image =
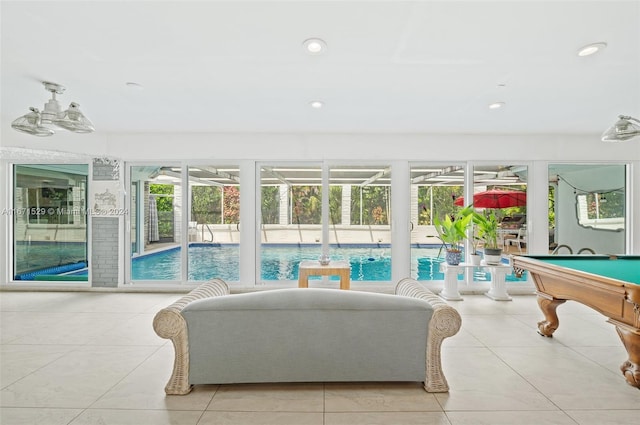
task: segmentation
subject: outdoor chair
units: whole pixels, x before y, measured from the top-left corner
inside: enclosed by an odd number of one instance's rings
[[[519,252],[522,253],[522,250],[523,246],[526,246],[526,226],[522,225],[518,231],[517,235],[513,238],[505,239],[505,243],[510,246],[517,245],[518,247]]]

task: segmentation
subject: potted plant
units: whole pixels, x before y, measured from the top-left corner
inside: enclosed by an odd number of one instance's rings
[[[495,212],[491,211],[488,215],[481,214],[477,212],[473,214],[473,221],[478,229],[478,237],[484,241],[484,256],[486,264],[495,265],[500,264],[501,260],[502,248],[498,243],[499,239],[498,235],[499,227],[498,221],[496,217]]]
[[[462,243],[467,236],[467,231],[473,219],[473,214],[464,213],[463,210],[452,218],[447,214],[442,221],[437,217],[434,218],[434,224],[440,238],[446,246],[446,262],[450,265],[458,265],[461,259]]]

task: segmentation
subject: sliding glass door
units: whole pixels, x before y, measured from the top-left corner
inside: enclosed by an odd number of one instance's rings
[[[190,210],[187,229],[188,261],[188,281],[202,281],[214,278],[220,278],[228,282],[238,281],[240,272],[239,250],[240,234],[240,175],[238,166],[231,164],[208,164],[188,167],[188,183]]]
[[[130,229],[132,250],[130,260],[130,281],[166,281],[179,282],[182,278],[181,241],[183,233],[182,218],[183,206],[181,166],[155,165],[131,166],[130,171],[130,190],[129,199],[131,215],[130,220]]]
[[[331,258],[349,261],[351,268],[351,281],[387,282],[391,280],[391,222],[392,218],[391,199],[391,167],[387,165],[364,165],[343,164],[329,166],[329,190],[330,194],[329,205],[329,251]]]
[[[240,272],[239,250],[240,220],[240,182],[239,167],[234,164],[212,163],[185,167],[165,164],[132,166],[130,170],[131,178],[130,209],[132,213],[130,222],[131,244],[130,275],[132,281],[202,282],[216,277],[229,282],[238,281]],[[182,274],[186,268],[186,280]]]
[[[391,166],[315,163],[294,164],[260,164],[260,241],[259,256],[261,281],[268,282],[298,280],[298,264],[304,260],[316,260],[323,254],[329,255],[331,261],[347,261],[351,265],[351,281],[391,281]],[[323,210],[323,205],[328,205],[328,211]],[[328,202],[322,203],[326,195]],[[329,280],[338,280],[332,276]]]
[[[498,235],[495,246],[488,246],[486,242],[480,243],[477,250],[489,248],[501,249],[504,262],[508,254],[524,254],[528,253],[527,202],[527,195],[528,167],[514,164],[490,165],[474,166],[473,189],[474,194],[473,205],[476,210],[486,216],[494,215],[499,223]]]
[[[88,281],[87,236],[87,196],[88,164],[29,164],[31,165],[14,165],[13,232],[13,278],[17,281]]]
[[[260,244],[258,257],[261,282],[289,281],[298,279],[298,265],[303,260],[317,260],[322,252],[322,176],[320,164],[278,164],[264,164],[260,166]]]
[[[459,208],[454,202],[463,195],[465,179],[465,169],[464,165],[446,164],[412,164],[410,171],[411,180],[410,195],[411,247],[411,276],[418,280],[443,280],[444,276],[440,269],[440,264],[444,261],[445,247],[436,230],[433,222],[436,217],[441,219],[446,215],[453,215]]]

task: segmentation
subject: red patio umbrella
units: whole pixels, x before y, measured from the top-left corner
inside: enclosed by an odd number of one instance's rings
[[[492,209],[513,207],[518,206],[526,206],[526,192],[515,190],[507,190],[493,189],[487,191],[475,193],[474,196],[473,206],[476,208],[488,208]],[[459,197],[454,201],[454,205],[460,206],[464,206],[464,197]]]

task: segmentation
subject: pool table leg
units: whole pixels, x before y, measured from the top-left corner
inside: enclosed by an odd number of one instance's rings
[[[538,322],[538,332],[544,336],[551,337],[553,333],[559,326],[559,320],[556,311],[558,306],[566,302],[566,300],[558,299],[541,294],[538,294],[538,304],[545,316],[546,320]]]
[[[609,322],[615,325],[618,334],[621,339],[628,354],[628,360],[623,363],[620,368],[627,382],[634,387],[640,388],[640,331],[637,329],[612,319],[609,319]]]

